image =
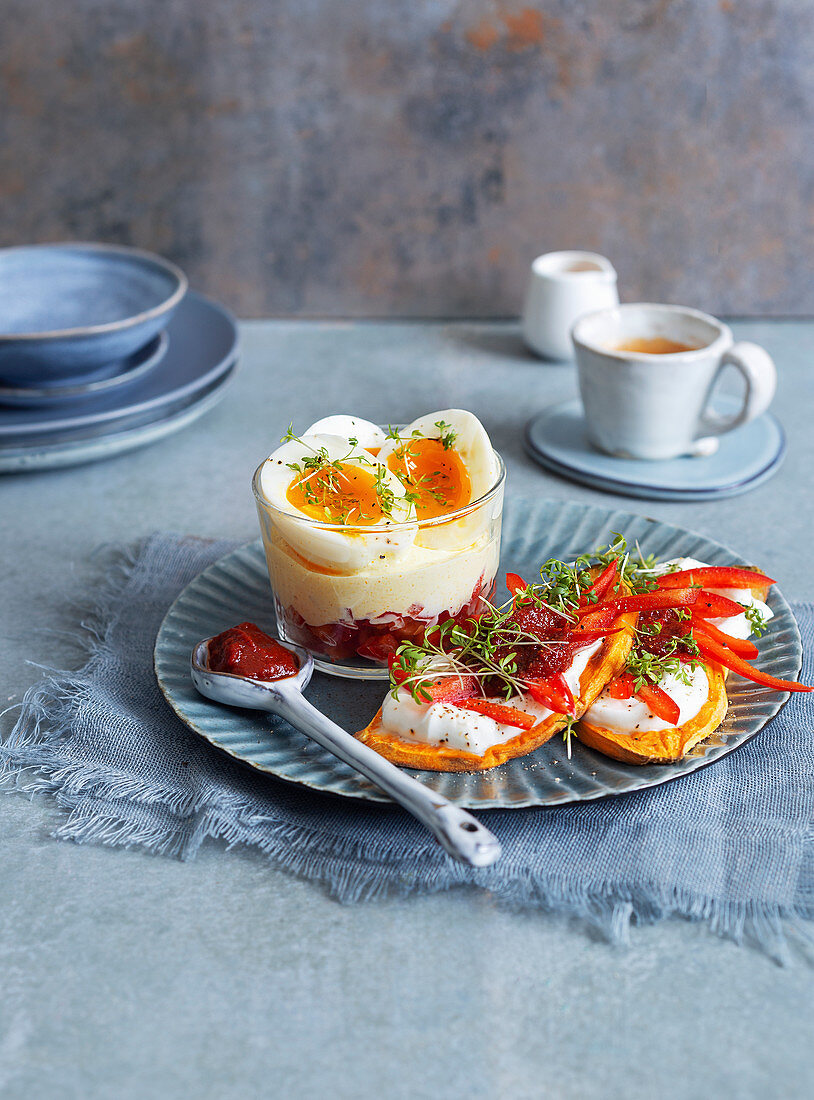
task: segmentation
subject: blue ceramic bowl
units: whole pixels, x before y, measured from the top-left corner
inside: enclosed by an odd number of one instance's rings
[[[187,278],[178,267],[156,255],[131,248],[96,244],[68,243],[26,246],[0,249],[0,381],[23,386],[105,377],[162,331],[187,291]]]

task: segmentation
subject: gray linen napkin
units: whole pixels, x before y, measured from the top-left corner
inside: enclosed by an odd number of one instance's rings
[[[152,652],[157,630],[170,603],[195,575],[232,548],[233,544],[155,534],[119,563],[98,602],[96,627],[88,632],[89,660],[77,673],[54,673],[27,693],[16,723],[0,745],[0,776],[7,788],[53,792],[67,814],[55,834],[58,838],[146,848],[154,853],[192,858],[206,837],[258,846],[278,866],[325,884],[337,898],[348,903],[388,893],[424,893],[467,884],[487,889],[502,900],[586,918],[619,940],[633,922],[651,922],[672,915],[707,920],[716,931],[737,939],[750,938],[783,962],[788,956],[787,932],[808,938],[803,921],[814,918],[814,781],[814,699],[798,695],[761,735],[733,754],[670,785],[605,801],[547,810],[488,811],[482,816],[504,845],[504,857],[492,868],[476,871],[453,862],[409,815],[394,806],[351,804],[252,773],[210,748],[173,715],[153,679]],[[806,679],[814,674],[814,604],[795,607],[804,642]]]

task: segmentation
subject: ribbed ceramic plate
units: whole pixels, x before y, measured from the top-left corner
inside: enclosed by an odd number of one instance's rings
[[[324,792],[376,801],[389,801],[376,787],[278,718],[221,707],[197,695],[189,677],[189,659],[194,643],[247,619],[273,631],[274,615],[262,547],[258,540],[227,555],[191,582],[171,607],[158,633],[154,662],[159,683],[172,708],[186,724],[217,747],[262,772]],[[780,710],[788,697],[732,676],[728,682],[731,707],[721,730],[678,765],[637,767],[620,764],[575,742],[570,761],[559,736],[534,753],[482,773],[413,772],[424,784],[460,805],[473,808],[544,806],[608,797],[662,784],[720,759],[750,739]],[[609,541],[610,532],[622,532],[631,545],[638,541],[643,553],[665,558],[688,556],[714,564],[761,564],[770,569],[772,563],[749,563],[722,545],[703,536],[638,515],[572,503],[516,499],[507,503],[503,526],[502,567],[532,578],[546,558],[553,556],[568,560]],[[386,687],[382,682],[352,682],[316,673],[307,693],[313,703],[349,731],[361,729],[378,709]],[[785,679],[798,676],[802,655],[799,631],[789,606],[775,586],[768,601],[776,615],[760,643],[758,665]]]

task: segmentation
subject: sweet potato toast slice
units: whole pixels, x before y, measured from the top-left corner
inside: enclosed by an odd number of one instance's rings
[[[576,736],[583,743],[619,761],[640,765],[673,763],[684,758],[690,749],[712,734],[720,726],[727,712],[726,678],[729,670],[713,664],[704,664],[709,684],[708,700],[694,719],[678,727],[629,735],[622,735],[582,719],[575,729]],[[765,601],[770,587],[764,585],[751,587],[752,597]]]
[[[718,666],[704,665],[709,685],[707,700],[695,718],[678,727],[655,731],[647,731],[626,735],[589,723],[583,718],[574,729],[579,741],[619,761],[638,765],[673,763],[683,758],[691,748],[715,731],[724,719],[728,705],[723,672]]]
[[[484,771],[516,757],[528,754],[541,746],[566,724],[565,716],[552,715],[528,730],[519,731],[517,736],[506,742],[491,747],[481,756],[443,746],[405,740],[387,732],[382,726],[382,710],[380,707],[371,722],[355,736],[395,764],[416,769],[457,772]],[[631,648],[636,614],[622,615],[614,625],[624,629],[603,639],[600,648],[592,655],[581,676],[579,694],[575,697],[577,715],[581,716],[601,692],[607,683],[621,673]]]

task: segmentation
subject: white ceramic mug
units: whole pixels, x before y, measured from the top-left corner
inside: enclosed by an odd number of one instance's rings
[[[585,315],[572,328],[587,434],[594,446],[615,456],[645,459],[668,459],[684,455],[709,455],[717,449],[717,437],[762,414],[770,404],[776,388],[776,370],[767,352],[754,343],[735,342],[729,327],[711,316],[691,308],[653,304],[627,304]],[[737,368],[745,380],[745,391],[740,412],[724,418],[709,410],[709,399],[718,377],[727,365]],[[624,349],[619,346],[656,340],[682,345],[690,349],[661,353]]]
[[[586,313],[618,303],[617,274],[607,258],[595,253],[580,251],[558,251],[539,256],[532,262],[522,315],[522,329],[525,342],[537,354],[550,359],[563,360],[574,358],[570,334],[574,322]]]

